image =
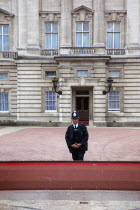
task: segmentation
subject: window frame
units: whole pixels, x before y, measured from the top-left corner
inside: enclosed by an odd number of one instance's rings
[[[77,71],[79,70],[83,71],[81,70],[88,71],[88,76],[86,77],[81,77],[84,78],[90,78],[91,76],[91,72],[93,68],[93,66],[83,66],[81,65],[77,66],[78,65],[74,66],[73,65],[71,73],[73,73],[75,78],[82,78],[78,76],[77,75]]]
[[[9,72],[0,72],[0,74],[6,74],[7,76],[8,77],[4,79],[0,79],[0,81],[4,81],[9,80]]]
[[[56,76],[56,75],[56,71],[54,70],[55,71],[51,71],[47,70],[49,71],[45,71],[45,78],[52,78]],[[55,74],[54,76],[47,76],[47,72],[48,74],[50,72],[54,72]]]
[[[47,112],[51,113],[54,112],[55,114],[58,110],[57,105],[58,102],[57,97],[57,93],[53,92],[55,91],[45,90],[44,95],[44,106],[45,112],[49,113]],[[55,99],[56,105],[56,110],[47,110],[46,107],[47,107],[46,104],[47,101],[46,96],[46,92],[50,92],[55,93],[56,99],[55,97],[56,101]]]
[[[113,90],[109,92],[108,95],[107,100],[108,98],[107,103],[107,110],[109,113],[112,112],[121,112],[121,91],[117,90]],[[119,92],[119,110],[115,109],[117,110],[113,109],[115,110],[111,109],[113,110],[109,109],[109,101],[110,103],[109,98],[109,94],[114,92]],[[115,102],[116,102],[116,101],[115,100]]]
[[[108,73],[108,77],[113,77],[111,78],[118,79],[121,77],[121,73],[120,70],[109,70]],[[111,76],[110,73],[111,72],[119,72],[119,76],[115,77],[117,76]]]
[[[44,67],[46,66],[42,67],[42,68],[41,72],[42,70],[41,77],[42,79],[48,82],[50,82],[51,81],[52,83],[51,79],[52,81],[52,77],[48,77],[44,76],[46,75],[46,72],[52,71],[56,72],[56,77],[58,77],[58,72],[59,70],[57,66],[55,67],[49,66],[51,67]]]
[[[8,95],[8,110],[0,110],[0,113],[9,113],[10,111],[10,105],[9,101],[10,103],[9,99],[10,101],[10,96],[9,91],[3,91],[5,92],[0,92],[0,94],[7,93]],[[0,102],[1,104],[1,99]]]
[[[121,27],[121,21],[107,21],[106,26],[106,48],[109,49],[121,49],[121,42],[122,44],[121,35],[122,37],[121,33],[122,35],[121,30],[122,25]],[[119,48],[114,48],[115,43],[114,34],[116,33],[120,33],[120,44]],[[113,48],[108,48],[108,33],[112,33],[113,35]],[[116,23],[120,23],[120,32],[114,32],[114,24]],[[113,32],[108,32],[108,23],[113,23]]]
[[[75,47],[79,48],[86,48],[90,47],[90,21],[76,21],[75,24]],[[84,38],[83,37],[84,33],[88,33],[88,37],[89,35],[88,39],[89,41],[88,42],[88,46],[83,47],[85,46],[83,46],[83,42]],[[77,33],[81,33],[82,35],[82,46],[77,46]],[[83,27],[84,23],[88,23],[89,29],[89,31],[83,31]],[[77,31],[77,23],[82,23],[82,31]]]
[[[47,50],[58,50],[59,48],[59,22],[45,22],[44,27],[45,37],[44,48]],[[52,48],[52,39],[53,41],[52,36],[54,34],[57,34],[57,44],[57,48]],[[47,48],[46,38],[47,34],[51,34],[51,48]],[[53,24],[57,24],[58,28],[58,29],[57,33],[56,32],[52,32],[52,26]],[[46,24],[51,24],[51,32],[46,32]]]
[[[77,77],[83,77],[81,78],[85,77],[83,78],[87,77],[85,78],[89,77],[89,71],[87,70],[77,70]],[[78,72],[85,72],[83,71],[87,72],[87,75],[86,76],[78,75]]]
[[[2,24],[0,21],[0,26],[2,26],[2,34],[1,32],[0,36],[2,36],[2,50],[0,50],[0,52],[9,51],[10,49],[10,28],[9,24]],[[4,36],[8,36],[8,50],[4,50],[4,46],[3,39],[4,41]],[[8,34],[5,34],[3,33],[4,29],[3,31],[4,26],[8,26]]]

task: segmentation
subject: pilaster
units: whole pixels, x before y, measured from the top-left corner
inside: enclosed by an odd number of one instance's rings
[[[133,0],[135,1],[129,0],[127,0],[127,44],[126,49],[127,47],[127,53],[130,54],[140,54],[140,42],[139,38],[140,38],[139,32],[140,18],[139,13],[140,15],[140,1],[138,0]]]
[[[26,13],[27,9],[27,1],[25,0],[19,0],[18,3],[18,47],[19,53],[25,53],[25,52],[27,45],[27,40],[26,42],[27,38],[27,11]]]
[[[39,0],[28,0],[27,3],[27,49],[30,50],[38,50],[39,48]]]
[[[95,9],[94,18],[94,44],[93,44],[97,49],[97,54],[104,54],[105,52],[105,29],[104,18],[105,2],[104,0],[94,0],[94,11]]]
[[[72,45],[72,30],[71,32],[72,25],[71,16],[72,4],[72,0],[61,0],[61,45],[62,49],[64,47],[71,47]]]

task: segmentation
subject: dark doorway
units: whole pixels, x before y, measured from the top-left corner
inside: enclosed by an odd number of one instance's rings
[[[80,120],[79,121],[87,125],[89,124],[89,97],[76,97],[76,109],[80,117]]]

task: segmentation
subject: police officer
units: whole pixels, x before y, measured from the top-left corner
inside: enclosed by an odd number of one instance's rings
[[[84,160],[84,155],[88,148],[88,142],[87,144],[88,138],[88,132],[86,126],[84,124],[78,123],[79,121],[79,116],[77,112],[75,111],[74,110],[71,117],[73,124],[68,127],[65,136],[66,142],[69,149],[70,153],[72,153],[72,156],[73,160]]]

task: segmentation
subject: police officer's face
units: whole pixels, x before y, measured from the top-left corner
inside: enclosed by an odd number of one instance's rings
[[[76,125],[78,123],[79,119],[72,119],[73,124]]]

